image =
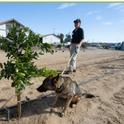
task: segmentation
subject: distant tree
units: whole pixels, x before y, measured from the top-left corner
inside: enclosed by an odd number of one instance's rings
[[[66,34],[66,37],[64,41],[65,43],[70,42],[71,42],[71,35],[70,34]]]
[[[58,36],[60,39],[61,44],[63,44],[64,40],[64,34],[62,33],[61,32]]]
[[[104,49],[109,49],[109,45],[106,43],[102,43],[101,45],[103,48]]]

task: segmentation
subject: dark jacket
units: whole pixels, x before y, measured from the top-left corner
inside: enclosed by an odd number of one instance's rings
[[[79,29],[74,29],[72,33],[72,38],[71,43],[76,43],[77,44],[81,42],[82,39],[83,41],[84,37],[84,32],[82,28],[77,28]]]

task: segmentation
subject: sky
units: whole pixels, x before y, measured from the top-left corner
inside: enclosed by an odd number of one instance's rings
[[[74,27],[73,21],[78,18],[82,20],[81,27],[84,29],[85,41],[92,42],[120,42],[124,41],[124,3],[0,3],[0,21],[3,21],[14,18],[21,23],[30,28],[35,32],[42,35],[54,33],[56,34],[63,33],[64,35],[68,34],[72,34],[72,29],[73,31]]]

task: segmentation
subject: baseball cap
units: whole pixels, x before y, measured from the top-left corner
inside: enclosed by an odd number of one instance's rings
[[[76,19],[75,21],[74,19],[74,23],[81,23],[81,20],[80,19]]]

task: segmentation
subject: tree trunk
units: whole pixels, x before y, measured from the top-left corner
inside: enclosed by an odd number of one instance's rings
[[[21,93],[17,93],[17,114],[19,120],[21,117]]]

